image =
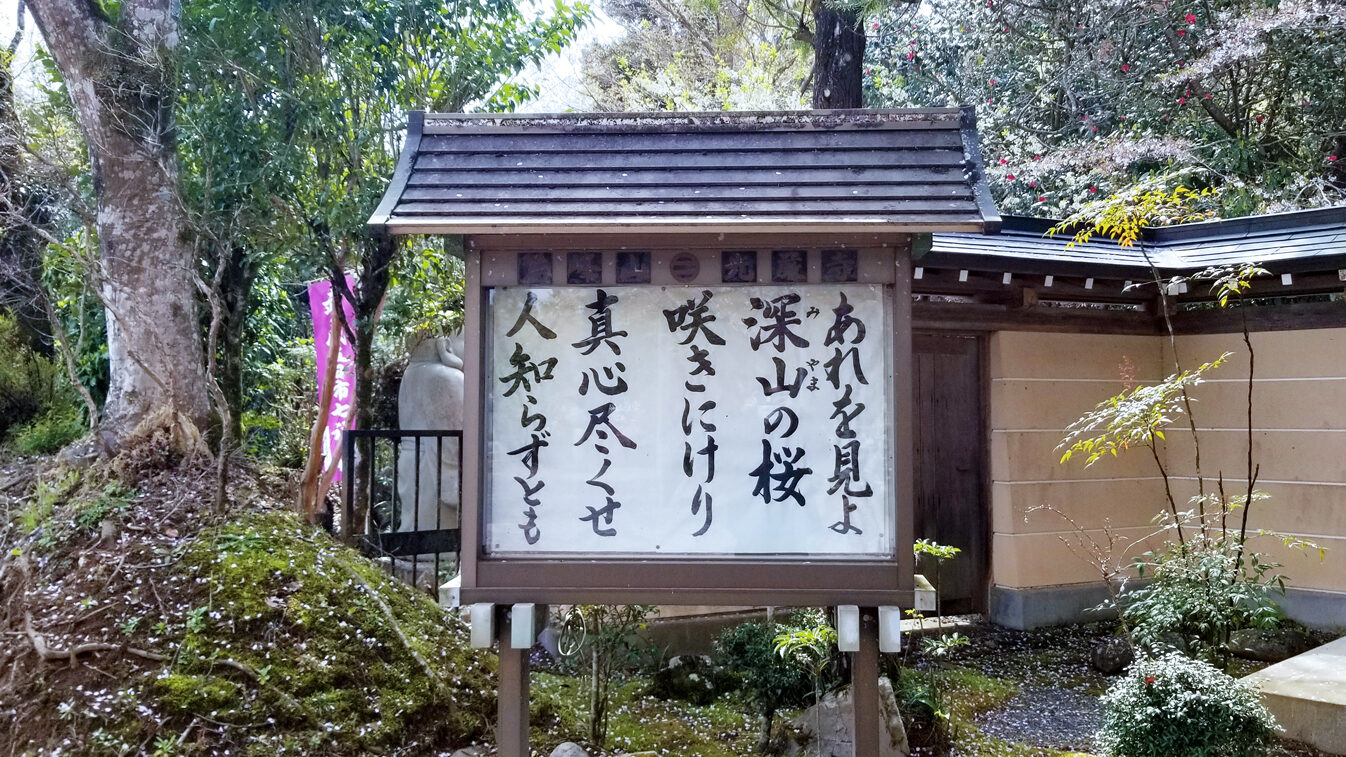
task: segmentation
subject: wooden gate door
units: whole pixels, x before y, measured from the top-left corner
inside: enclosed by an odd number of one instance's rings
[[[915,448],[915,536],[963,550],[953,561],[945,561],[940,573],[940,593],[945,613],[986,612],[989,546],[985,408],[981,338],[974,335],[914,334]],[[935,578],[931,558],[922,558],[917,569],[933,582]]]

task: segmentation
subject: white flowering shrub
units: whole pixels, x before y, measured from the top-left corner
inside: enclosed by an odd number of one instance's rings
[[[1265,754],[1277,727],[1272,715],[1265,709],[1254,689],[1208,664],[1173,653],[1157,659],[1144,659],[1133,664],[1125,677],[1111,687],[1103,697],[1104,719],[1096,738],[1100,747],[1108,757],[1247,757]]]

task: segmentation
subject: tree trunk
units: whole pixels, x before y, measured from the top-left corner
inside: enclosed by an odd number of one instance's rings
[[[224,318],[219,358],[219,379],[231,416],[230,438],[236,443],[242,443],[243,387],[243,331],[246,321],[248,303],[255,278],[255,266],[242,245],[234,244],[231,248],[225,275],[221,283]]]
[[[774,709],[760,716],[760,728],[756,748],[757,752],[763,754],[769,753],[771,746],[771,742],[774,720]]]
[[[397,243],[388,237],[381,236],[364,240],[358,287],[355,297],[354,345],[356,378],[356,427],[361,428],[373,428],[375,419],[374,396],[377,386],[373,363],[373,344],[378,315],[390,280],[391,266],[398,250]],[[349,539],[364,534],[369,511],[368,495],[367,466],[356,466],[360,469],[346,474],[356,476],[356,501],[347,505],[352,519],[347,526]],[[367,460],[372,451],[368,440],[363,440],[364,447],[358,450],[360,459]],[[333,284],[344,286],[344,277],[338,277],[339,281]]]
[[[860,108],[862,104],[863,59],[866,41],[863,25],[863,16],[859,10],[833,8],[820,1],[816,5],[813,44],[815,56],[813,100],[812,107],[816,109]]]
[[[173,99],[165,68],[178,38],[175,0],[124,0],[111,19],[98,4],[85,0],[32,0],[30,7],[69,92],[78,123],[88,145],[97,200],[97,226],[101,260],[93,275],[106,310],[110,385],[100,427],[100,440],[114,452],[140,424],[152,417],[175,425],[184,419],[204,429],[209,410],[198,307],[193,276],[196,262],[178,192],[178,171],[172,115]]]

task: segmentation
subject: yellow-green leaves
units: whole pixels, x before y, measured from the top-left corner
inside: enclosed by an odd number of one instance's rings
[[[1164,440],[1164,429],[1184,412],[1188,389],[1203,383],[1205,375],[1223,365],[1232,353],[1225,353],[1217,359],[1203,364],[1194,369],[1181,371],[1156,384],[1137,386],[1105,400],[1068,427],[1065,437],[1056,449],[1062,452],[1060,461],[1063,465],[1077,455],[1085,457],[1087,467],[1108,455],[1115,456],[1120,452],[1136,446],[1153,446],[1155,442]]]

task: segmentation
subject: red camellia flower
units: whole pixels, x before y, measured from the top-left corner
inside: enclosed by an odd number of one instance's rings
[[[1088,191],[1092,194],[1097,192],[1098,191],[1096,186],[1091,186]]]
[[[1122,64],[1120,69],[1124,72],[1129,72],[1130,68],[1129,64]]]
[[[1327,157],[1328,162],[1334,162],[1338,160],[1338,156],[1334,155],[1332,155]]]
[[[1014,181],[1016,177],[1012,174],[1007,174],[1005,178],[1009,181]]]
[[[1196,20],[1196,15],[1190,12],[1186,14],[1185,19],[1188,24],[1193,24]]]
[[[1186,34],[1186,30],[1182,29],[1178,29],[1177,32],[1178,36],[1183,36]]]
[[[1177,102],[1181,105],[1186,103],[1186,97],[1180,97]]]
[[[1038,199],[1039,202],[1045,202],[1047,198],[1044,196],[1039,196]]]
[[[1003,165],[1007,163],[1007,159],[1006,159],[1002,157],[998,160],[999,164]]]
[[[876,22],[872,24],[874,29],[878,29],[880,25],[878,24],[880,23]]]
[[[1153,684],[1155,680],[1156,679],[1152,676],[1146,676],[1144,680],[1147,685]]]
[[[989,80],[989,86],[994,86],[996,85],[996,81],[994,79],[990,79],[992,80]]]

